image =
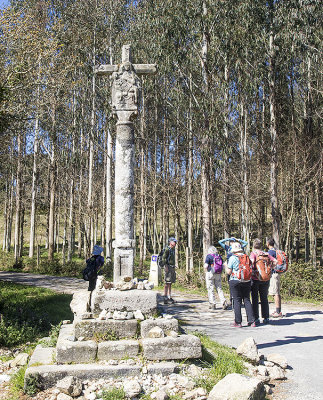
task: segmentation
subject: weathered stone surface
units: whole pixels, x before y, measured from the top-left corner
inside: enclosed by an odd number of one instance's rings
[[[161,338],[165,337],[165,335],[163,329],[157,326],[154,326],[148,333],[148,337],[151,338]]]
[[[177,372],[178,366],[178,364],[173,362],[161,362],[159,363],[152,363],[147,365],[147,372],[152,375],[156,374],[166,376]]]
[[[29,356],[27,353],[20,353],[13,359],[15,360],[10,361],[10,367],[23,366],[27,364]]]
[[[167,400],[169,397],[165,390],[163,389],[159,389],[158,391],[154,393],[154,398],[157,400]]]
[[[208,398],[207,397],[207,393],[205,389],[203,388],[197,388],[193,390],[188,392],[184,395],[183,394],[183,399],[186,400],[196,399],[199,398],[200,400]]]
[[[124,384],[123,382],[123,387],[126,397],[131,399],[137,397],[141,392],[142,388],[139,382],[135,379],[133,380],[129,379],[125,379]]]
[[[157,339],[153,339],[149,338],[142,339],[142,343],[144,355],[144,357],[150,360],[165,360],[174,359],[199,358],[202,356],[201,345],[200,340],[196,336],[192,335],[183,335],[176,338],[168,337],[161,338]]]
[[[134,318],[138,320],[143,321],[145,318],[141,311],[140,310],[136,310],[134,313]]]
[[[98,352],[97,356],[99,360],[120,359],[127,357],[134,357],[138,355],[139,351],[139,345],[138,341],[134,340],[120,340],[118,341],[110,341],[102,342],[98,344]]]
[[[141,332],[141,337],[143,338],[147,338],[148,336],[149,331],[156,326],[162,329],[166,334],[171,331],[179,332],[178,331],[178,320],[174,318],[169,319],[159,318],[157,319],[148,319],[142,322],[141,322],[140,326]]]
[[[70,304],[70,307],[72,311],[76,316],[80,317],[81,315],[86,313],[90,311],[90,294],[92,293],[86,290],[79,290],[74,293],[73,298]]]
[[[94,338],[95,334],[102,335],[109,333],[114,334],[120,338],[131,338],[136,336],[137,330],[137,320],[119,320],[110,319],[106,320],[89,320],[77,321],[75,324],[75,337],[78,338],[82,336],[86,339]]]
[[[32,366],[35,364],[41,364],[45,365],[52,364],[56,355],[56,349],[51,347],[44,347],[41,345],[37,345],[33,353],[30,358],[28,366]]]
[[[258,362],[259,360],[259,356],[257,346],[255,341],[252,337],[248,337],[250,338],[245,339],[245,341],[239,345],[239,346],[236,350],[237,353],[247,358],[252,361]]]
[[[57,400],[71,400],[74,399],[70,396],[64,393],[59,393],[57,396]]]
[[[68,376],[62,379],[63,380],[58,381],[56,387],[62,392],[70,396],[74,397],[78,397],[82,392],[82,382],[77,378],[73,376]]]
[[[246,376],[234,373],[235,374],[229,374],[215,385],[209,394],[208,400],[264,400],[266,395],[264,384],[260,380]]]
[[[118,311],[122,310],[127,311],[133,311],[140,310],[145,315],[153,315],[157,309],[157,293],[153,291],[143,291],[135,289],[128,291],[122,291],[110,290],[112,291],[96,290],[93,292],[91,306],[92,312],[97,316],[104,308],[108,311]]]
[[[271,353],[273,354],[269,354],[266,358],[267,358],[267,362],[271,362],[279,366],[284,369],[286,369],[288,365],[287,360],[284,356],[281,355],[276,353]]]
[[[75,341],[75,342],[68,340],[68,339],[73,331],[73,325],[63,325],[60,330],[59,338],[58,339],[56,349],[56,359],[57,363],[68,363],[72,362],[79,363],[87,363],[92,362],[95,360],[97,352],[97,343],[91,340],[85,341]]]
[[[25,375],[25,389],[28,381],[29,377],[36,377],[39,384],[39,388],[45,389],[56,386],[57,382],[67,376],[74,376],[78,378],[82,381],[87,380],[96,380],[110,378],[117,378],[131,376],[136,376],[140,374],[140,366],[130,366],[125,364],[119,365],[112,365],[84,364],[74,364],[72,365],[58,365],[38,366],[27,368]]]
[[[267,368],[270,378],[270,379],[275,380],[281,380],[285,379],[285,374],[283,369],[276,365],[275,365],[272,367]]]

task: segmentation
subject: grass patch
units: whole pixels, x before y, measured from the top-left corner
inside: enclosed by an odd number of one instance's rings
[[[0,290],[1,294],[0,305],[0,313],[2,317],[0,324],[0,346],[9,347],[25,344],[28,342],[33,342],[44,336],[48,336],[52,331],[54,326],[58,325],[63,319],[72,319],[73,315],[70,309],[71,295],[62,294],[58,294],[50,290],[4,282],[0,282]]]
[[[216,342],[211,339],[205,334],[194,332],[193,334],[197,336],[201,340],[203,355],[203,363],[206,368],[203,376],[198,377],[195,381],[198,386],[205,388],[209,393],[215,384],[229,374],[234,373],[244,374],[246,370],[243,363],[243,359],[232,349]]]
[[[111,389],[102,391],[102,395],[100,396],[102,399],[103,400],[121,400],[125,399],[125,394],[123,388],[113,388]]]

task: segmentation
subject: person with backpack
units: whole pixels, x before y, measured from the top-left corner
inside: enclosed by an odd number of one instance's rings
[[[225,310],[229,307],[224,296],[222,288],[221,277],[222,272],[223,268],[223,262],[222,258],[219,254],[215,246],[210,246],[205,261],[204,265],[206,285],[208,292],[209,308],[215,310],[216,308],[215,294],[214,291],[216,289],[222,305],[222,308]]]
[[[100,269],[104,264],[104,257],[100,255],[102,253],[104,249],[98,245],[94,245],[92,253],[90,258],[86,260],[86,267],[84,271],[83,272],[83,277],[84,279],[89,281],[88,291],[92,291],[95,290],[98,273]]]
[[[286,255],[283,251],[275,249],[275,242],[273,238],[267,239],[268,254],[275,258],[277,262],[273,270],[272,276],[270,280],[269,290],[269,294],[274,296],[275,306],[275,311],[271,315],[271,317],[276,318],[281,318],[283,315],[281,311],[281,302],[280,287],[281,289],[280,277],[281,273],[286,272],[288,267],[288,259]]]
[[[246,246],[247,246],[248,242],[241,239],[238,239],[234,237],[230,237],[232,238],[225,238],[219,241],[218,242],[223,249],[225,250],[226,254],[226,262],[224,263],[224,267],[226,268],[228,264],[228,262],[232,254],[232,244],[236,242],[236,243],[240,243],[243,250]],[[229,305],[231,308],[232,302],[232,298],[231,289],[229,289],[230,293],[230,298]],[[228,274],[227,278],[229,283],[230,276]],[[230,244],[225,244],[228,242]]]
[[[171,285],[176,282],[175,261],[175,249],[177,242],[175,237],[170,237],[168,241],[168,245],[165,249],[162,255],[162,264],[164,268],[165,287],[164,288],[164,304],[173,304],[174,300],[171,297]]]
[[[251,281],[252,269],[249,257],[243,253],[243,250],[239,242],[234,242],[231,247],[232,254],[226,267],[226,272],[230,277],[229,284],[232,295],[235,320],[231,327],[242,328],[242,313],[241,315],[242,300],[244,303],[248,322],[248,326],[256,327],[252,306],[250,301]]]
[[[261,313],[263,320],[264,325],[269,323],[269,309],[268,294],[269,284],[272,273],[272,269],[276,263],[276,260],[266,252],[262,251],[262,244],[261,240],[257,238],[253,242],[253,248],[251,253],[249,257],[252,264],[252,270],[251,293],[253,311],[255,319],[255,324],[258,325],[260,324],[259,315],[259,297],[260,295],[261,307]]]

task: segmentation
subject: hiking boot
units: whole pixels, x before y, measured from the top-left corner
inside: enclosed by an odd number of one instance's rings
[[[248,322],[248,326],[255,327],[260,325],[260,321],[261,320],[257,319],[255,321],[251,323],[252,322]]]
[[[265,318],[264,320],[263,318],[263,324],[269,324],[270,323],[270,319],[269,318]]]
[[[168,298],[166,298],[165,297],[164,302],[165,305],[170,304],[170,302]]]
[[[229,306],[227,302],[225,300],[222,307],[223,307],[223,310],[227,310]]]
[[[273,314],[272,312],[271,317],[276,318],[281,318],[283,316],[282,313],[283,312],[277,313],[277,311],[273,312]]]
[[[231,323],[231,327],[242,328],[242,325],[235,322],[232,324]]]
[[[169,298],[168,300],[170,304],[174,304],[175,302],[176,301],[172,298]]]
[[[252,323],[251,323],[250,327],[256,327],[258,325],[254,322]]]

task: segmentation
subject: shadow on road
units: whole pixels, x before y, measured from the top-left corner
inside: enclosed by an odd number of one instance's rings
[[[278,340],[272,342],[260,344],[257,345],[258,349],[270,347],[282,346],[283,345],[309,342],[323,339],[323,336],[311,336],[307,337],[297,336],[287,336],[286,339]]]
[[[286,313],[286,317],[288,317],[296,315],[323,315],[323,312],[319,310],[311,310],[307,311],[303,311],[288,313],[290,312]]]

